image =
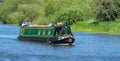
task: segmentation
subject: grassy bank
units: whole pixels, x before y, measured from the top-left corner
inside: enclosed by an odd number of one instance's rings
[[[98,22],[100,23],[94,22],[89,22],[87,21],[79,22],[75,24],[71,27],[73,31],[81,32],[79,31],[85,32],[89,32],[102,33],[111,33],[120,34],[120,18],[119,20],[112,22]]]

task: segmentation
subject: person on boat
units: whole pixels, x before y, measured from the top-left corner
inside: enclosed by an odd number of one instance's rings
[[[22,26],[22,27],[26,26],[25,23],[27,21],[23,21]]]
[[[64,24],[62,22],[58,22],[57,25],[58,26],[62,26]]]
[[[28,20],[24,21],[23,20],[22,27],[26,26],[30,26],[30,21]]]

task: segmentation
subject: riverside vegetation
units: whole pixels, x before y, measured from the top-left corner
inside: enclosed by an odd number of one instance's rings
[[[0,21],[1,21],[6,24],[17,24],[21,25],[21,24],[25,19],[29,19],[32,23],[33,24],[38,24],[36,25],[43,24],[53,23],[62,22],[68,24],[72,26],[72,30],[75,31],[85,31],[89,32],[110,33],[120,33],[120,0],[0,0]]]

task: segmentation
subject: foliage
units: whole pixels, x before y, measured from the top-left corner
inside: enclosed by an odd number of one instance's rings
[[[115,10],[116,14],[116,17],[119,18],[120,18],[120,0],[114,0],[114,5],[115,7],[113,8],[117,10]]]
[[[67,10],[59,15],[56,20],[56,22],[63,22],[63,23],[71,25],[79,21],[83,21],[83,13],[78,10],[73,10],[69,9],[71,10]]]
[[[91,3],[91,7],[93,8],[93,12],[95,13],[96,17],[97,20],[102,21],[113,21],[117,19],[115,18],[118,18],[120,14],[119,15],[120,11],[120,4],[119,6],[120,2],[119,0],[92,0],[95,2]]]
[[[1,20],[5,23],[7,23],[16,24],[14,23],[19,24],[18,22],[24,21],[23,20],[23,18],[26,19],[26,18],[32,20],[30,21],[35,20],[43,14],[41,12],[44,10],[41,10],[42,6],[42,2],[41,4],[42,0],[33,0],[35,1],[31,0],[5,0],[5,3],[4,1],[2,8],[1,6],[2,9],[0,11],[0,20]],[[11,20],[14,22],[10,22],[12,21],[9,19],[13,19],[14,18],[14,19],[15,20]],[[19,13],[21,15],[17,16],[19,15],[17,15]],[[14,17],[16,15],[16,20]],[[20,16],[20,17],[23,17],[21,18],[18,17]],[[15,21],[20,20],[17,22]],[[17,14],[16,14],[16,13],[17,11]]]
[[[44,22],[45,25],[46,24],[50,22],[55,23],[55,22],[60,20],[62,22],[66,22],[70,21],[70,24],[72,24],[76,22],[77,21],[85,20],[88,19],[92,18],[93,14],[91,12],[90,5],[89,7],[90,0],[83,0],[85,1],[81,0],[5,0],[5,2],[4,2],[2,7],[1,7],[2,9],[0,11],[0,20],[1,20],[6,23],[13,24],[21,24],[17,22],[21,22],[25,19],[27,19],[31,20],[31,23],[33,20],[33,23],[38,22],[36,23],[43,24],[43,23],[40,22]],[[68,19],[64,19],[66,18],[68,17]],[[65,20],[60,19],[62,18]],[[84,4],[85,3],[87,4]],[[65,17],[62,17],[63,16]]]
[[[45,8],[45,16],[48,16],[54,14],[58,9],[59,11],[59,7],[57,3],[57,0],[46,0],[45,3],[44,10]]]
[[[85,0],[85,1],[81,0],[73,0],[75,1],[71,0],[52,0],[53,5],[52,3],[51,5],[51,0],[47,1],[47,3],[48,7],[44,10],[48,10],[44,12],[47,13],[47,17],[49,21],[50,19],[50,22],[56,23],[57,22],[61,22],[69,24],[73,25],[72,24],[78,21],[87,20],[85,19],[90,19],[93,15],[91,12],[90,6],[89,5],[89,1],[90,0]],[[88,3],[88,4],[83,4],[86,2]]]
[[[8,24],[12,24],[10,23],[15,24],[19,24],[23,21],[20,21],[24,19],[24,15],[22,13],[18,12],[14,12],[14,13],[8,15],[6,21]]]
[[[41,12],[38,10],[41,10],[41,7],[37,4],[21,4],[23,5],[18,5],[18,11],[22,13],[24,15],[25,15],[26,20],[27,19],[30,19],[32,21],[38,18],[39,16],[40,14],[41,16]]]

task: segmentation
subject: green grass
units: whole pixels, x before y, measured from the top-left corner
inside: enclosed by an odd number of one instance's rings
[[[80,32],[80,31],[85,32],[89,32],[102,33],[109,33],[120,34],[120,19],[118,20],[117,20],[113,22],[101,22],[97,23],[89,22],[85,21],[76,23],[77,24],[72,25],[71,29],[73,30],[71,31],[75,31]]]

